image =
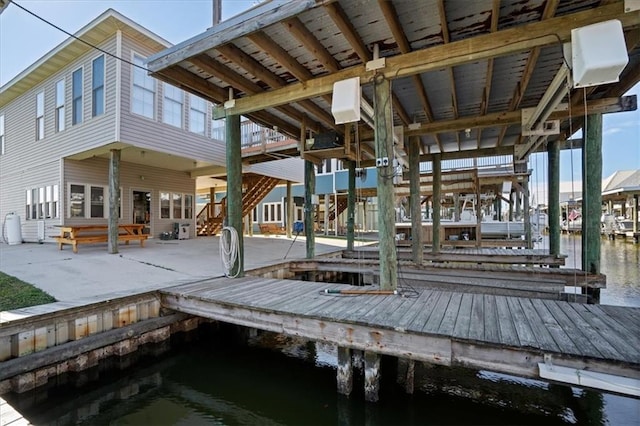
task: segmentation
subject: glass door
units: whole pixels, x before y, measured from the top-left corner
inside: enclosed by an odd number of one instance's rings
[[[151,191],[138,191],[134,190],[132,194],[133,204],[133,224],[144,224],[145,226],[143,233],[151,233]]]

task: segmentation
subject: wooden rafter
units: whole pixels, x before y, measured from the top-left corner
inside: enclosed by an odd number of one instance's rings
[[[450,43],[450,36],[449,32],[448,25],[444,3],[444,0],[438,0],[438,8],[440,19],[441,25],[444,44]],[[453,66],[447,68],[448,72],[449,80],[450,84],[452,105],[454,117],[456,120],[459,116],[458,113],[458,109],[456,85],[454,71]],[[459,134],[460,133],[456,132],[456,141],[458,145],[458,149],[460,149],[460,139]]]
[[[382,0],[378,0],[378,3],[397,44],[400,51],[403,54],[409,53],[411,50],[410,44],[403,30],[394,7],[390,1]],[[420,99],[423,110],[429,122],[433,122],[434,118],[431,106],[423,83],[419,75],[412,76],[416,89],[416,93]],[[436,141],[440,150],[442,151],[442,144],[438,135],[434,135]],[[408,116],[405,125],[411,122]],[[399,100],[393,104],[399,104]]]
[[[624,28],[637,27],[640,23],[640,11],[624,13],[622,3],[616,3],[611,5],[587,10],[553,18],[543,21],[510,28],[491,34],[487,34],[411,52],[386,58],[386,67],[379,71],[388,79],[400,78],[439,69],[446,66],[452,66],[529,50],[535,47],[551,45],[569,40],[571,29],[611,19],[619,19]],[[314,97],[332,92],[334,82],[358,76],[365,80],[371,75],[362,64],[327,75],[317,77],[305,83],[293,83],[284,88],[272,90],[266,93],[244,98],[237,99],[232,113],[244,114],[253,111]]]
[[[298,18],[292,18],[281,23],[285,29],[289,31],[310,53],[314,55],[328,72],[335,72],[341,69],[340,65],[326,48],[322,44],[304,25]]]
[[[491,89],[493,76],[494,58],[489,58],[487,61],[487,68],[485,86],[483,93],[483,98],[481,106],[481,115],[486,115],[490,101]],[[498,30],[500,8],[500,4],[501,0],[493,0],[492,6],[491,23],[491,32],[494,33]],[[482,129],[477,130],[477,148],[480,148],[482,137]]]
[[[536,66],[540,54],[541,46],[537,46],[532,49],[525,66],[523,74],[512,97],[509,109],[511,111],[516,110],[519,106],[525,94],[527,88]],[[547,0],[541,19],[543,21],[551,19],[555,14],[560,0]],[[496,145],[500,146],[507,131],[507,127],[503,127]]]

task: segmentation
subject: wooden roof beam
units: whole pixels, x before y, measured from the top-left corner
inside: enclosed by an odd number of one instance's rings
[[[392,2],[385,0],[378,0],[379,6],[392,33],[400,51],[403,54],[410,53],[412,49],[400,22]],[[419,75],[413,75],[413,81],[424,112],[429,121],[433,122],[434,118],[431,106],[423,83]],[[442,145],[439,137],[435,136],[438,146],[442,151]],[[407,116],[408,120],[405,124],[406,126],[413,121]],[[423,150],[422,145],[420,150]]]
[[[611,19],[619,19],[625,29],[640,26],[640,11],[624,13],[623,3],[619,2],[608,6],[599,7],[542,21],[507,29],[490,34],[486,34],[450,43],[446,45],[440,45],[386,58],[386,68],[377,71],[390,79],[400,78],[439,69],[443,67],[457,65],[528,50],[537,46],[546,46],[568,41],[570,37],[571,29]],[[365,81],[371,77],[371,72],[366,71],[365,65],[361,64],[331,74],[317,77],[304,83],[294,83],[282,88],[249,97],[237,99],[232,113],[244,114],[253,111],[323,95],[332,92],[334,82],[354,77],[360,77]]]
[[[536,45],[531,51],[526,63],[522,78],[520,80],[512,97],[509,109],[511,111],[516,110],[523,98],[534,71],[542,48]],[[547,0],[541,19],[543,21],[550,19],[555,15],[558,6],[559,0]],[[500,146],[507,131],[507,127],[503,127],[496,145]]]
[[[371,54],[362,41],[355,29],[338,2],[334,2],[324,5],[325,10],[354,50],[362,62],[365,63],[371,59]]]
[[[448,28],[448,25],[444,3],[444,0],[438,0],[438,9],[440,18],[443,37],[444,44],[450,43],[450,36]],[[459,116],[458,111],[457,95],[455,78],[454,73],[453,66],[448,67],[448,73],[451,89],[451,95],[452,105],[454,117],[456,120]],[[459,134],[460,133],[456,132],[456,140],[458,145],[458,149],[460,149],[460,141]]]
[[[332,55],[322,44],[304,25],[298,18],[294,17],[281,23],[288,32],[292,35],[312,54],[317,58],[326,70],[330,72],[337,72],[342,68]]]
[[[485,86],[483,93],[483,100],[481,106],[481,115],[486,115],[490,101],[494,63],[494,58],[488,58],[487,63],[487,68]],[[500,8],[500,4],[501,0],[493,0],[491,16],[491,32],[494,33],[498,30]],[[482,129],[479,129],[477,133],[477,148],[480,148],[482,137]]]

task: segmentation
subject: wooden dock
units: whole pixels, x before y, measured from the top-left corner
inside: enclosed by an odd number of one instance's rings
[[[478,263],[499,264],[515,264],[549,266],[561,266],[565,264],[566,255],[550,255],[547,250],[537,249],[516,249],[494,248],[455,248],[453,249],[441,249],[439,253],[434,253],[428,249],[424,251],[423,255],[424,261],[441,262]],[[343,251],[343,258],[362,259],[379,259],[379,249],[374,246],[369,246],[365,247],[360,247],[352,251]],[[397,256],[399,260],[411,260],[411,248],[397,247]]]
[[[433,290],[420,290],[415,298],[398,295],[357,295],[327,294],[324,289],[364,289],[338,284],[246,277],[239,279],[223,278],[178,286],[161,290],[161,303],[166,308],[239,325],[333,343],[339,347],[338,386],[341,390],[341,377],[351,377],[342,370],[341,348],[365,350],[365,384],[367,371],[378,369],[380,355],[389,355],[414,361],[421,361],[448,366],[456,365],[536,378],[540,377],[539,363],[620,376],[640,382],[640,308],[632,308],[577,304],[559,301]]]

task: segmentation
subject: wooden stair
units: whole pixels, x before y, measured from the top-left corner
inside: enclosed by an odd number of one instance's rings
[[[243,178],[243,188],[247,188],[243,195],[242,202],[242,218],[250,214],[255,207],[273,190],[278,183],[280,179],[261,175],[245,175]],[[212,218],[208,218],[210,202],[198,213],[197,220],[197,236],[217,235],[222,230],[223,226],[224,218],[226,214],[226,197],[219,202],[220,209]]]

